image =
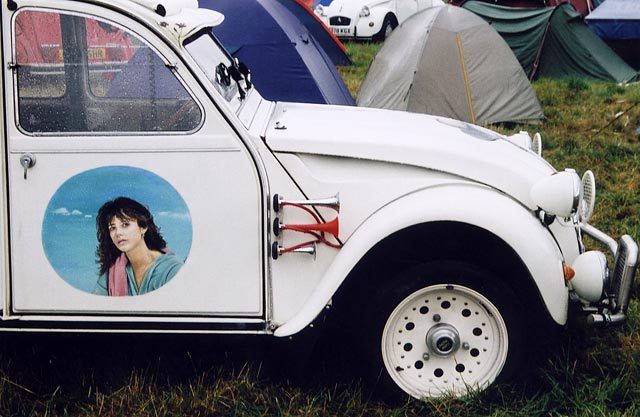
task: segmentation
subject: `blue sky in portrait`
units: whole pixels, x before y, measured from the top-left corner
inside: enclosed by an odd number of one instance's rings
[[[185,202],[175,188],[165,180],[152,172],[138,168],[123,166],[108,166],[83,172],[69,179],[61,185],[49,202],[43,221],[42,240],[45,253],[50,263],[59,276],[76,288],[89,292],[93,290],[97,279],[98,267],[95,254],[97,243],[95,218],[100,207],[106,202],[120,196],[132,198],[148,208],[167,243],[168,248],[185,261],[192,242],[192,226],[190,214]]]

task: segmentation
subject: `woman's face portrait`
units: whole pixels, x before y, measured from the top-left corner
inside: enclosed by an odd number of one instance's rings
[[[108,227],[111,239],[115,246],[122,252],[128,252],[138,247],[144,240],[143,234],[146,232],[146,228],[140,227],[136,219],[125,217],[121,219],[115,216],[109,222]]]
[[[159,251],[157,232],[161,230],[161,237],[170,245],[168,249],[183,261],[187,259],[192,241],[192,224],[188,207],[176,189],[163,178],[152,172],[128,166],[108,166],[81,172],[70,178],[58,188],[47,206],[42,226],[42,244],[47,258],[60,278],[70,285],[92,295],[104,263],[96,256],[96,248],[103,243],[106,250],[111,250],[111,256],[103,260],[108,269],[113,260],[113,256],[117,257],[123,253],[135,254],[135,247]],[[139,212],[129,206],[117,207],[98,222],[97,215],[103,205],[123,195],[138,202],[148,209]],[[155,215],[150,224],[144,221],[144,215],[148,215],[147,211]],[[96,226],[101,231],[98,237]]]

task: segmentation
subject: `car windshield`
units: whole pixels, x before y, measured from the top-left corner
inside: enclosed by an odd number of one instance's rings
[[[211,33],[210,28],[200,31],[185,42],[185,47],[188,52],[194,59],[216,89],[228,103],[235,107],[244,99],[250,87],[246,80],[246,75],[241,74],[236,63],[230,55],[223,48]]]

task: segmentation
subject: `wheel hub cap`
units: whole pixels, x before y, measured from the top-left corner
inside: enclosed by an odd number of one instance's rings
[[[449,356],[457,351],[460,346],[460,338],[456,329],[452,326],[448,324],[438,324],[430,329],[426,337],[426,343],[430,353],[443,357]]]

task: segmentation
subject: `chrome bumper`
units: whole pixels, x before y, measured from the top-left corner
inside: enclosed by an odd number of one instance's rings
[[[588,323],[595,325],[603,325],[619,323],[625,320],[632,287],[637,267],[638,255],[638,244],[628,235],[624,235],[617,241],[589,224],[584,224],[580,226],[583,233],[606,245],[614,258],[614,266],[610,268],[609,275],[605,288],[606,297],[601,308],[599,308],[597,313],[593,313],[588,316]]]

